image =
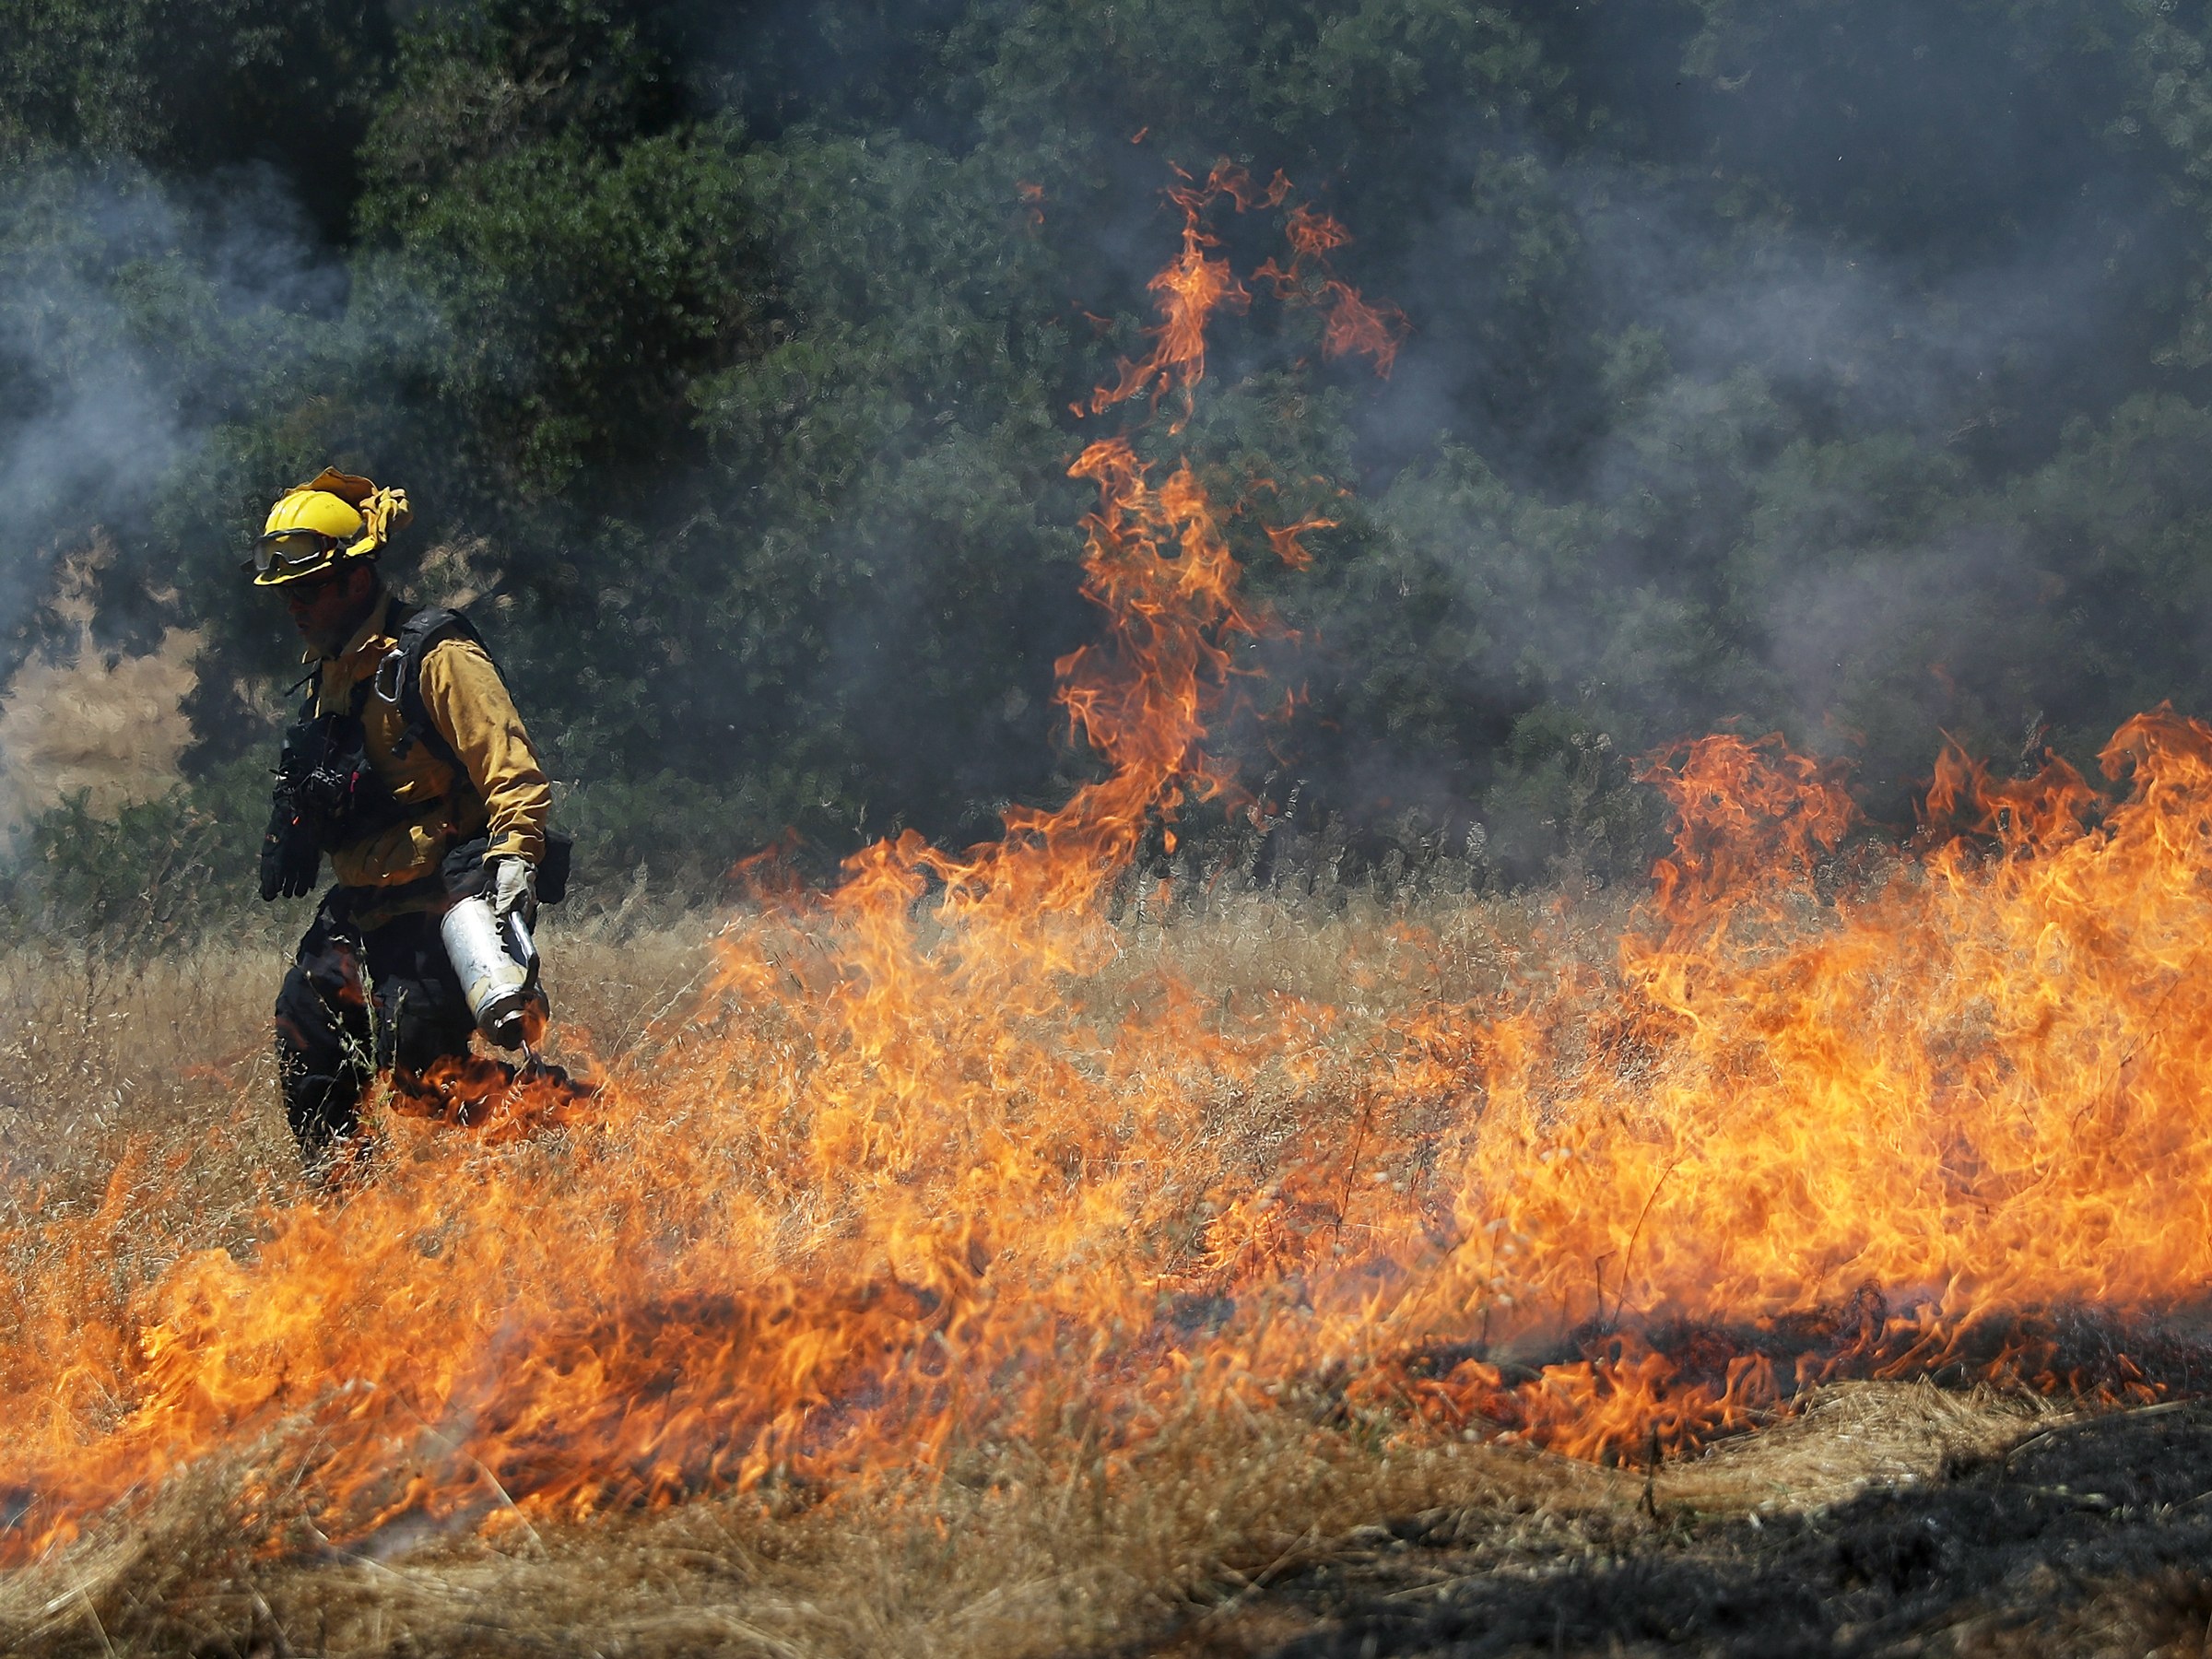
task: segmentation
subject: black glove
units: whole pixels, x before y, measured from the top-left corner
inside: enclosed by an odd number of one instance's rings
[[[260,895],[265,901],[306,896],[313,889],[319,873],[321,853],[287,802],[280,801],[274,806],[261,851]]]

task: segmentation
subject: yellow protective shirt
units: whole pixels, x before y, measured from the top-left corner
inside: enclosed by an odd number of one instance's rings
[[[395,887],[430,876],[452,846],[483,833],[488,836],[488,856],[520,855],[535,864],[542,860],[551,806],[550,785],[495,665],[478,644],[457,637],[434,643],[421,658],[419,689],[429,719],[465,769],[459,772],[424,743],[415,743],[403,757],[396,752],[407,722],[399,705],[370,691],[361,712],[368,759],[399,803],[421,808],[411,818],[331,853],[333,873],[343,886],[371,888]],[[319,660],[317,713],[345,712],[352,708],[357,689],[397,646],[396,631],[408,613],[386,592],[363,627],[336,656]],[[441,898],[428,895],[418,903],[398,902],[392,912],[440,906]]]

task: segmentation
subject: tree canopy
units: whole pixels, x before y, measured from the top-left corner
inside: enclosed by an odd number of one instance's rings
[[[1945,733],[2005,761],[2049,745],[2084,760],[2124,715],[2161,700],[2211,713],[2212,21],[2145,0],[1613,0],[1582,6],[1451,0],[850,0],[715,6],[698,0],[0,0],[0,673],[58,636],[41,601],[50,561],[100,526],[120,550],[100,572],[102,635],[116,647],[179,620],[204,629],[189,766],[214,780],[265,747],[291,656],[281,615],[239,582],[236,559],[273,495],[332,461],[409,489],[418,519],[393,559],[402,585],[473,603],[598,858],[724,864],[790,828],[828,857],[900,823],[950,840],[987,833],[1006,802],[1053,798],[1085,768],[1050,704],[1053,665],[1091,626],[1077,593],[1078,403],[1152,320],[1144,282],[1174,247],[1173,169],[1279,171],[1354,234],[1338,267],[1409,326],[1392,376],[1324,354],[1311,311],[1262,303],[1223,333],[1195,418],[1144,443],[1272,512],[1334,518],[1304,574],[1251,563],[1296,639],[1266,648],[1269,670],[1306,696],[1251,764],[1359,824],[1480,825],[1501,872],[1532,875],[1575,839],[1597,859],[1637,855],[1620,787],[1639,752],[1727,721],[1851,759],[1871,809],[1899,818]],[[1277,244],[1288,202],[1222,226],[1247,266]]]

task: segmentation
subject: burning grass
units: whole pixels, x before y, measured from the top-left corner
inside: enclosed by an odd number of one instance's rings
[[[2197,1418],[2144,1413],[2132,1464],[2047,1430],[2053,1407],[2189,1406],[2212,1355],[2190,1322],[2201,1235],[2166,1223],[2199,1178],[2191,1124],[2195,883],[2212,733],[2160,715],[2114,744],[2132,793],[2100,804],[2070,775],[1960,790],[1964,831],[1841,870],[1824,860],[1844,820],[1828,778],[1776,749],[1721,739],[1676,761],[1684,831],[1654,900],[1288,902],[1226,879],[1182,894],[994,909],[1036,884],[991,860],[1052,855],[1052,825],[959,863],[912,845],[879,850],[837,894],[769,905],[709,935],[555,940],[570,1057],[607,1084],[581,1112],[532,1099],[476,1129],[390,1116],[375,1180],[322,1201],[290,1184],[260,1044],[277,950],[236,944],[116,974],[60,952],[17,959],[0,1355],[10,1571],[0,1630],[19,1651],[524,1652],[585,1643],[614,1651],[1015,1653],[1170,1644],[1186,1652],[1408,1651],[1579,1608],[1559,1645],[1653,1640],[1651,1605],[1690,1636],[1747,1598],[1811,1640],[1942,1630],[1994,1652],[2011,1641],[2006,1587],[2098,1531],[2097,1574],[2035,1591],[2083,1632],[2179,1629],[2211,1477]],[[1984,1524],[1958,1594],[1929,1588],[1956,1564],[1922,1532]],[[1931,1496],[1851,1498],[1855,1485],[1916,1479]],[[1934,1375],[2003,1392],[1948,1395],[1897,1380]]]
[[[514,1493],[481,1458],[444,1458],[468,1428],[411,1389],[418,1417],[376,1456],[444,1463],[459,1501],[405,1509],[357,1536],[333,1526],[331,1460],[360,1384],[336,1371],[250,1416],[0,1583],[0,1647],[18,1653],[521,1653],[556,1652],[993,1654],[1139,1647],[1251,1653],[1327,1624],[1364,1593],[1441,1606],[1451,1586],[1527,1581],[1615,1556],[1680,1547],[1649,1511],[1717,1525],[1844,1502],[1866,1480],[1912,1481],[1997,1452],[2053,1419],[2018,1399],[1858,1384],[1819,1394],[1797,1418],[1703,1458],[1617,1470],[1425,1428],[1401,1403],[1362,1404],[1320,1373],[1272,1396],[1224,1394],[1200,1367],[1148,1392],[1141,1433],[1116,1420],[1111,1375],[1068,1390],[1057,1434],[1006,1433],[986,1413],[856,1486],[784,1469],[746,1491],[701,1489],[655,1512],[619,1506],[577,1520]],[[133,1409],[128,1356],[83,1352],[82,1338],[104,1328],[117,1349],[146,1340],[163,1277],[197,1250],[219,1248],[249,1272],[286,1229],[439,1212],[406,1241],[414,1271],[430,1283],[470,1276],[474,1229],[578,1230],[563,1172],[581,1158],[656,1157],[668,1124],[616,1121],[488,1141],[466,1130],[394,1119],[381,1182],[319,1219],[291,1165],[261,1048],[277,950],[222,946],[87,984],[82,963],[52,954],[6,962],[11,1006],[24,1012],[0,1134],[10,1165],[6,1352],[35,1370],[29,1344],[79,1339],[78,1363],[106,1364],[112,1400],[84,1405],[91,1432]],[[1380,1043],[1437,998],[1489,1006],[1559,978],[1606,972],[1620,908],[1525,900],[1388,903],[1359,895],[1331,914],[1222,892],[1166,920],[1125,922],[1122,954],[1041,1019],[1053,1029],[1159,1018],[1163,985],[1184,988],[1179,1017],[1233,1028],[1246,1001],[1288,996],[1312,1024],[1320,1056],[1271,1082],[1211,1093],[1174,1142],[1183,1162],[1153,1224],[1198,1246],[1227,1177],[1261,1191],[1325,1147],[1356,1249],[1359,1196],[1422,1177],[1357,1153],[1362,1077]],[[627,940],[555,938],[560,1006],[590,1014],[600,1065],[616,1076],[697,1062],[715,1033],[684,993],[714,959],[702,927]],[[1196,1352],[1225,1310],[1182,1306],[1166,1316]],[[382,1326],[371,1309],[332,1309],[333,1320]],[[772,1031],[772,1011],[737,1015]]]

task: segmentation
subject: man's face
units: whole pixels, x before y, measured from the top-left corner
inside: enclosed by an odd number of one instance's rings
[[[367,596],[373,592],[373,574],[358,565],[343,573],[336,571],[284,583],[280,588],[292,620],[307,648],[320,655],[332,655],[340,650],[360,624]]]

